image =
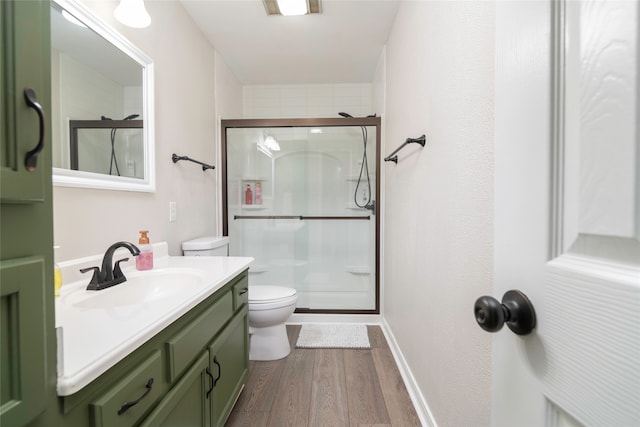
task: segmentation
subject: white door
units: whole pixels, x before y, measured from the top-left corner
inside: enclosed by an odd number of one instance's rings
[[[506,327],[493,335],[492,422],[493,426],[640,426],[640,168],[639,123],[640,102],[638,1],[537,1],[496,2],[496,93],[495,296],[499,301],[507,290],[519,289],[528,296],[536,310],[537,324],[531,335],[516,335]]]

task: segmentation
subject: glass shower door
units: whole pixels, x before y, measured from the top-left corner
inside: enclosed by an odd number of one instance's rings
[[[256,258],[249,271],[251,285],[277,285],[295,288],[298,294],[297,311],[374,312],[378,311],[377,250],[377,224],[375,206],[377,194],[378,147],[376,126],[361,126],[319,127],[306,126],[302,127],[245,127],[226,128],[226,184],[227,230],[230,241],[230,254]]]

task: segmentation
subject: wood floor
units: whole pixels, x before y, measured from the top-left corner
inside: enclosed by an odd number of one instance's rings
[[[245,388],[226,424],[227,427],[244,426],[302,427],[307,426],[338,427],[375,426],[421,426],[381,328],[377,326],[367,326],[372,349],[295,349],[300,326],[286,326],[293,352],[285,359],[267,362],[250,362],[249,373]]]

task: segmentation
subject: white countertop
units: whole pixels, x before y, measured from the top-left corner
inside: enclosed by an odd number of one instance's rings
[[[102,255],[61,263],[63,280],[68,277],[72,282],[63,281],[60,297],[56,298],[56,325],[58,344],[58,368],[57,393],[61,396],[67,396],[77,392],[173,322],[211,295],[248,267],[254,258],[244,257],[168,257],[166,244],[154,244],[154,268],[149,274],[161,275],[165,271],[199,271],[205,279],[204,286],[185,286],[184,292],[172,293],[168,296],[154,295],[152,301],[141,300],[135,296],[125,299],[127,282],[99,291],[84,291],[91,278],[91,273],[79,277],[78,269],[89,266],[101,265]],[[87,304],[71,303],[72,299],[82,299],[86,292],[89,299],[104,298],[101,302],[115,300],[113,305],[98,307]],[[136,271],[133,259],[128,253],[119,251],[113,261],[129,256],[130,260],[123,269],[125,275],[138,275],[148,273]],[[118,299],[111,298],[117,293]]]

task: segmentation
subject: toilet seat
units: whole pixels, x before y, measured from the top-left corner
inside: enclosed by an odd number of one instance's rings
[[[278,286],[260,285],[255,285],[253,286],[249,286],[249,296],[248,298],[250,310],[266,310],[268,309],[282,307],[294,304],[297,300],[296,289]]]

